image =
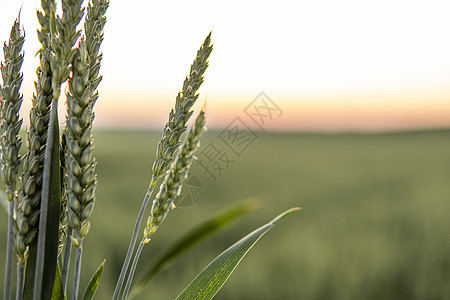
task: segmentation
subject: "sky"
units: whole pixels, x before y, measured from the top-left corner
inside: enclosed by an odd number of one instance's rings
[[[211,30],[214,48],[196,109],[207,103],[208,126],[214,128],[225,127],[239,117],[250,127],[270,130],[318,130],[331,131],[354,130],[395,130],[450,127],[450,2],[434,0],[390,0],[246,1],[165,1],[111,0],[102,48],[104,57],[101,72],[104,78],[99,88],[100,98],[96,105],[96,127],[142,128],[162,128],[197,50]],[[38,60],[34,55],[40,47],[36,35],[37,23],[34,10],[40,6],[37,0],[0,0],[0,41],[8,40],[11,26],[22,6],[21,21],[26,34],[23,91],[24,99],[22,114],[26,122]],[[261,120],[266,111],[264,128],[257,121]],[[63,105],[59,116],[64,116]]]

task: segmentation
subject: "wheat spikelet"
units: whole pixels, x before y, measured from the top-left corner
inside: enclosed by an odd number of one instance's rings
[[[23,55],[22,48],[24,41],[24,35],[20,30],[18,20],[16,20],[11,30],[9,43],[4,45],[3,49],[4,53],[5,62],[1,64],[1,72],[3,80],[3,85],[0,85],[1,111],[1,125],[0,129],[1,139],[1,160],[2,164],[1,173],[1,177],[6,187],[6,193],[8,201],[12,201],[15,195],[16,181],[20,163],[19,151],[22,143],[19,133],[22,123],[22,119],[19,119],[19,110],[21,106],[23,98],[19,91],[22,83],[23,76],[20,71],[23,60]]]
[[[205,124],[205,113],[202,109],[188,133],[185,141],[180,148],[178,153],[170,169],[165,177],[158,193],[153,203],[150,216],[149,216],[146,227],[144,230],[144,243],[148,243],[150,241],[150,237],[157,229],[160,224],[166,217],[171,207],[174,207],[173,202],[176,197],[180,194],[183,182],[187,179],[190,166],[194,157],[194,153],[200,143],[199,139]]]

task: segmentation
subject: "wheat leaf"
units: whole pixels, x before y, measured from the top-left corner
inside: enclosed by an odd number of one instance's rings
[[[90,280],[90,281],[85,291],[83,296],[83,300],[89,300],[93,299],[95,293],[99,284],[99,283],[102,273],[105,261],[106,260],[104,260],[94,274]]]
[[[130,298],[131,298],[141,292],[148,283],[152,280],[155,275],[172,263],[175,259],[206,238],[230,223],[236,218],[253,211],[257,208],[257,203],[255,199],[252,199],[240,202],[210,218],[197,225],[173,243],[161,253],[145,272],[139,281],[133,289]]]
[[[208,300],[213,298],[227,280],[236,267],[247,253],[265,233],[273,227],[275,223],[285,216],[295,211],[299,210],[299,208],[293,208],[284,212],[268,223],[249,234],[237,242],[214,259],[182,292],[176,299],[178,300],[189,299],[189,300],[196,299]]]
[[[61,275],[59,265],[58,265],[56,269],[55,278],[53,286],[52,297],[51,295],[51,300],[60,300],[65,299],[63,290],[62,286]]]
[[[61,185],[60,178],[60,160],[59,137],[59,127],[57,113],[57,102],[53,100],[51,113],[45,158],[42,193],[38,236],[37,253],[36,269],[33,299],[50,299],[57,265],[57,257],[59,241],[59,225]]]
[[[35,239],[29,246],[28,253],[28,257],[26,263],[24,283],[23,292],[23,299],[33,299],[34,284],[35,278],[36,262],[37,246],[37,242]]]

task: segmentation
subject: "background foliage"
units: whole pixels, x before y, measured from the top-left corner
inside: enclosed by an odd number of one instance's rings
[[[175,209],[168,217],[165,223],[153,237],[152,246],[144,250],[136,278],[156,253],[187,228],[235,201],[252,196],[260,196],[261,208],[258,212],[244,218],[199,246],[171,269],[162,272],[146,290],[156,299],[172,299],[218,254],[237,240],[287,207],[302,206],[302,211],[294,217],[287,218],[255,246],[215,299],[450,299],[450,255],[450,219],[447,214],[450,209],[450,131],[379,134],[262,134],[214,184],[194,164],[192,170],[201,181],[203,192],[201,200],[193,207]],[[82,286],[86,284],[100,262],[106,257],[105,267],[96,298],[105,299],[111,297],[126,249],[134,219],[147,185],[159,132],[94,131],[99,178],[96,207],[91,218],[92,224],[91,232],[85,241],[85,249],[89,249],[89,255],[84,256]],[[207,132],[202,139],[203,147],[220,132]],[[6,212],[0,213],[0,228],[6,228]],[[1,230],[0,240],[5,241],[5,231]],[[0,247],[0,257],[4,257],[4,247]],[[4,268],[4,261],[0,260],[0,267]],[[145,292],[139,298],[147,299]]]

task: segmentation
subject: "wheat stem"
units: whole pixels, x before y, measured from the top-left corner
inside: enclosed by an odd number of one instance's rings
[[[75,269],[73,287],[72,296],[72,300],[76,300],[78,299],[78,295],[80,279],[81,270],[82,250],[82,240],[81,238],[80,243],[76,249],[75,264]]]
[[[18,263],[17,266],[17,274],[16,293],[16,300],[21,300],[23,295],[23,291],[24,273],[24,269],[25,265],[22,263]],[[6,298],[4,299],[8,299],[10,298]]]
[[[152,178],[147,192],[141,205],[135,224],[132,236],[127,252],[119,277],[118,281],[115,288],[113,296],[113,300],[117,300],[119,296],[120,291],[122,288],[126,273],[127,273],[128,269],[132,256],[136,243],[139,231],[140,226],[147,206],[150,200],[155,186],[156,186],[157,178]]]
[[[142,240],[138,247],[138,248],[135,254],[127,280],[125,288],[122,296],[122,300],[125,300],[128,296],[131,286],[131,285],[136,269],[141,253],[145,244],[144,245],[144,240]]]
[[[63,293],[66,294],[67,282],[68,278],[67,276],[69,268],[70,262],[70,257],[72,245],[70,236],[72,235],[72,228],[68,226],[67,231],[67,235],[64,253],[63,265],[61,273],[61,278]]]

